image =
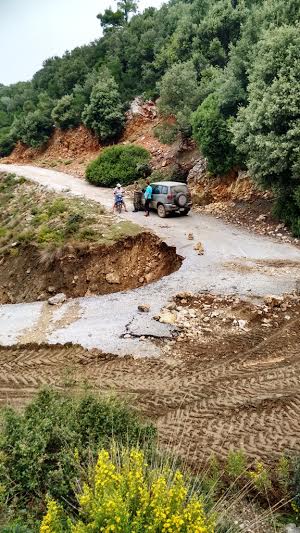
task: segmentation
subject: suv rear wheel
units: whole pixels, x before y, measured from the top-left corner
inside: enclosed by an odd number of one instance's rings
[[[165,218],[166,216],[166,210],[163,204],[159,204],[157,207],[157,212],[159,217],[161,218]]]
[[[183,193],[181,192],[176,195],[175,202],[180,208],[182,208],[186,205],[187,201],[187,196]]]

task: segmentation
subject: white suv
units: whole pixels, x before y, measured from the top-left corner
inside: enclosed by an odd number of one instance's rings
[[[164,218],[171,212],[177,212],[187,216],[192,206],[191,195],[185,183],[175,182],[167,182],[162,182],[150,183],[153,191],[150,206],[152,209],[156,209],[159,217]]]

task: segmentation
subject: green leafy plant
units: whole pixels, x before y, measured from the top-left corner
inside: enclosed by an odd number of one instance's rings
[[[208,159],[208,170],[215,174],[223,174],[229,171],[239,161],[233,141],[233,136],[230,130],[230,120],[225,118],[221,111],[218,96],[212,93],[204,100],[192,117],[193,135],[199,146],[203,155]]]
[[[154,128],[154,135],[158,140],[164,144],[168,144],[169,145],[173,143],[176,139],[178,132],[178,126],[174,124],[162,123],[164,124],[159,125]]]
[[[105,141],[111,140],[117,137],[122,131],[125,120],[121,99],[118,91],[118,87],[113,77],[112,77],[106,68],[102,73],[102,79],[95,84],[91,93],[90,102],[85,108],[82,115],[84,124],[93,131],[97,135],[100,140]]]
[[[62,129],[72,128],[80,124],[82,114],[85,102],[83,98],[75,97],[74,94],[63,96],[57,103],[52,112],[52,118],[56,126]]]
[[[2,413],[2,431],[0,441],[0,482],[9,505],[20,509],[28,507],[28,512],[38,516],[43,507],[47,493],[63,505],[67,502],[77,505],[74,490],[81,466],[87,465],[97,453],[100,446],[109,446],[113,441],[120,444],[136,445],[138,443],[152,445],[155,441],[155,431],[153,426],[144,422],[124,404],[114,399],[102,399],[87,395],[74,399],[50,390],[44,390],[25,409],[24,413],[19,413],[11,409],[5,409]]]
[[[299,161],[299,139],[300,129],[298,111],[300,103],[299,93],[296,89],[300,81],[299,49],[300,45],[299,27],[285,26],[281,27],[273,27],[264,33],[262,38],[255,47],[253,64],[250,75],[250,83],[248,87],[249,102],[247,106],[240,109],[236,121],[232,126],[234,141],[240,152],[244,154],[246,162],[252,176],[260,183],[268,187],[273,187],[278,198],[277,212],[292,228],[296,235],[300,235],[300,207],[299,196],[297,192],[300,166]]]
[[[228,453],[226,468],[226,472],[230,478],[230,479],[235,480],[241,476],[246,474],[247,466],[247,459],[245,454],[243,450],[233,450]]]
[[[125,185],[133,182],[143,176],[143,170],[140,164],[148,164],[150,160],[150,155],[148,151],[141,147],[134,145],[119,145],[106,148],[102,151],[98,158],[91,162],[86,169],[86,176],[87,180],[95,185],[110,186],[115,185],[119,182]]]

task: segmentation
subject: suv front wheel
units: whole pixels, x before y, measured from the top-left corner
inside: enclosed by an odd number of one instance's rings
[[[159,204],[157,207],[157,212],[159,217],[161,218],[165,218],[166,216],[166,210],[163,204]]]

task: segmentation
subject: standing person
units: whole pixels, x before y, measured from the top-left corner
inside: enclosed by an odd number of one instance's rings
[[[134,189],[134,193],[133,202],[134,208],[133,212],[137,212],[141,210],[142,204],[142,190],[138,182],[136,181],[135,180]]]
[[[144,195],[145,201],[145,216],[148,217],[150,213],[150,204],[152,197],[152,193],[153,191],[148,178],[146,181],[146,187]]]

